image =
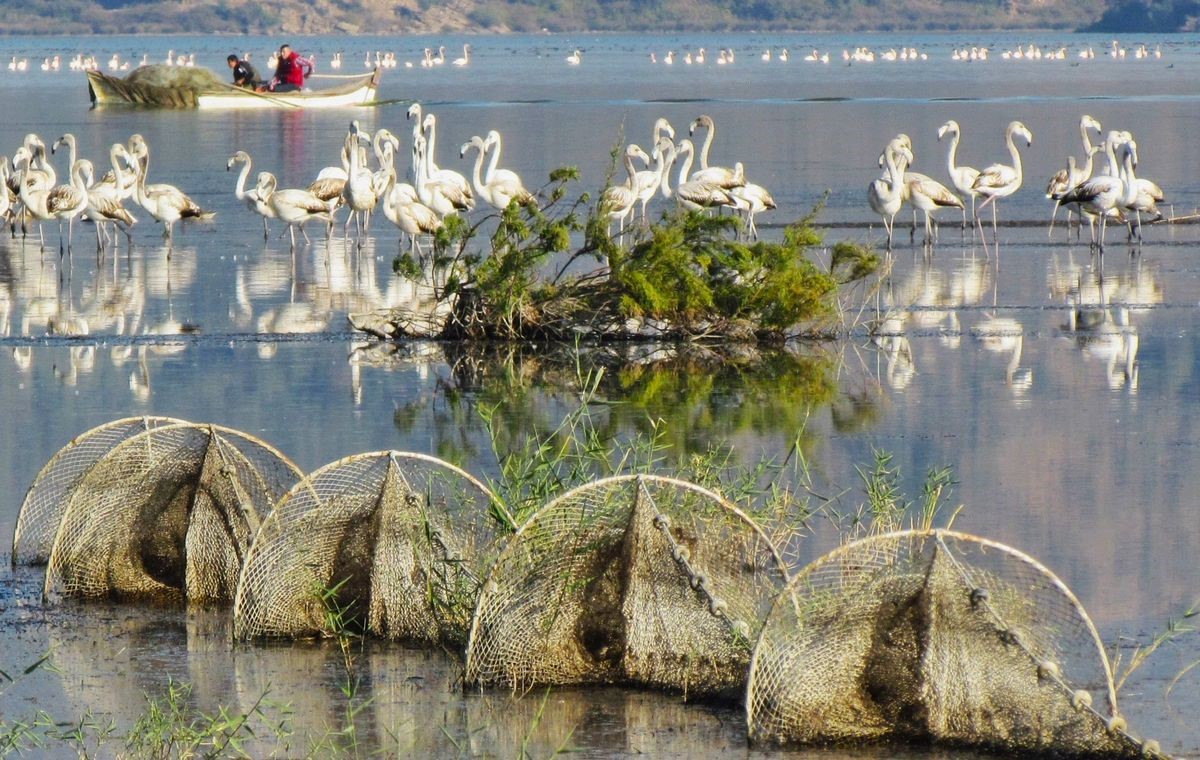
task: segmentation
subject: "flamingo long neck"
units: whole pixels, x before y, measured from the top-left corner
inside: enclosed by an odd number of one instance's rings
[[[1097,152],[1094,146],[1089,148],[1085,162],[1083,166],[1080,170],[1079,176],[1083,178],[1084,181],[1091,177],[1094,167],[1094,157],[1096,152]]]
[[[1089,121],[1085,119],[1080,122],[1080,132],[1085,154],[1090,156],[1092,145],[1089,134]]]
[[[438,167],[434,162],[434,157],[436,141],[436,120],[431,113],[425,118],[429,124],[426,149],[426,158],[427,166],[430,176],[438,171]]]
[[[251,170],[251,163],[248,157],[247,157],[239,174],[235,191],[235,195],[238,200],[244,200],[246,195],[245,187],[245,183]],[[121,175],[117,165],[116,154],[114,153],[113,160],[118,188],[121,184]]]
[[[686,156],[681,166],[677,179],[677,188],[686,183],[694,160],[694,146],[686,148],[682,151]]]
[[[1116,137],[1115,133],[1110,133],[1105,142],[1105,151],[1108,162],[1108,166],[1107,175],[1118,178],[1120,173],[1118,161],[1115,154],[1115,147]]]
[[[630,153],[626,153],[625,158],[625,167],[627,171],[627,179],[626,186],[631,189],[636,188],[636,167],[634,161],[634,156]]]
[[[492,183],[494,175],[498,165],[502,148],[499,136],[497,136],[490,149],[490,160],[485,175],[486,182],[490,185]]]
[[[707,132],[702,148],[700,158],[701,170],[709,168],[708,160],[710,148],[715,136],[715,123],[709,122]]]
[[[888,196],[893,198],[901,193],[903,185],[903,177],[904,169],[897,163],[895,150],[889,147],[885,152],[884,157],[888,175]]]
[[[669,154],[664,163],[661,174],[660,183],[660,188],[663,195],[666,199],[672,197],[673,192],[670,186],[670,169],[674,162],[677,154],[673,142],[668,149]]]
[[[950,139],[947,156],[947,163],[948,171],[951,176],[957,176],[956,155],[960,139],[959,131],[954,130]]]
[[[473,183],[476,190],[481,196],[486,196],[487,194],[481,175],[484,156],[484,144],[482,143],[475,146],[477,149],[477,154],[473,169]]]
[[[1022,162],[1014,140],[1015,132],[1009,131],[1006,139],[1007,145],[1016,175],[1017,181],[1019,184],[1022,179]]]
[[[68,147],[68,166],[71,168],[69,173],[73,173],[77,157],[76,141],[73,134],[69,133],[63,135],[61,139]],[[71,180],[73,184],[73,175]]]
[[[1137,198],[1137,188],[1132,153],[1126,148],[1123,157],[1123,169],[1124,193],[1122,199],[1122,204],[1126,206],[1130,206],[1134,204]]]

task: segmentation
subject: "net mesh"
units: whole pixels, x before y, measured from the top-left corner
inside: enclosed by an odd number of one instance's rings
[[[743,513],[715,493],[683,481],[655,476],[622,476],[599,481],[570,491],[537,511],[513,537],[490,570],[477,607],[467,650],[466,680],[470,683],[503,684],[518,688],[541,684],[625,682],[656,686],[696,694],[741,698],[753,639],[775,596],[787,581],[783,562],[758,527]]]
[[[1118,716],[1111,670],[1093,624],[1067,587],[1037,562],[1008,547],[968,535],[941,531],[912,531],[871,537],[845,546],[804,568],[775,603],[755,649],[746,701],[749,732],[755,742],[832,743],[897,737],[991,747],[1008,752],[1044,752],[1137,756],[1142,745],[1126,733]]]
[[[353,456],[323,467],[295,486],[263,525],[241,575],[234,613],[234,633],[237,638],[314,636],[333,633],[327,612],[336,611],[344,624],[387,638],[429,643],[463,644],[483,573],[493,558],[498,533],[512,523],[487,488],[463,471],[439,459],[423,455],[386,451]]]
[[[214,602],[232,599],[243,558],[263,517],[300,474],[293,464],[269,446],[237,430],[185,423],[150,429],[121,442],[93,464],[69,493],[49,558],[45,587],[46,598],[89,598],[138,599],[169,602]]]
[[[48,563],[51,547],[70,493],[94,463],[123,441],[136,434],[164,425],[179,424],[182,420],[164,417],[138,417],[116,420],[94,428],[78,436],[56,453],[39,472],[30,486],[21,505],[13,540],[12,565],[35,565]]]

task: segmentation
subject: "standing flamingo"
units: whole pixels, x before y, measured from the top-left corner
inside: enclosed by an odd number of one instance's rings
[[[986,199],[979,205],[979,211],[991,203],[993,211],[993,240],[998,239],[996,200],[1013,195],[1021,186],[1023,179],[1021,159],[1014,142],[1014,137],[1019,135],[1025,138],[1028,147],[1032,145],[1032,132],[1019,121],[1011,121],[1006,130],[1006,143],[1013,165],[992,164],[981,171],[971,187]],[[977,216],[976,220],[982,237],[982,225]]]
[[[961,136],[959,124],[954,120],[949,120],[938,129],[938,140],[941,141],[944,135],[951,134],[947,157],[947,168],[949,176],[955,189],[970,199],[972,219],[976,216],[975,211],[976,198],[978,194],[973,187],[975,181],[979,174],[979,170],[969,166],[957,164],[956,155]],[[964,205],[963,210],[963,230],[966,226],[966,210]]]

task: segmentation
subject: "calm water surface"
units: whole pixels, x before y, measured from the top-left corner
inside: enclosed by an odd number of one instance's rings
[[[1079,146],[1077,122],[1084,112],[1138,137],[1140,172],[1167,189],[1167,212],[1186,217],[1200,205],[1200,145],[1192,138],[1200,106],[1200,36],[1121,40],[1131,50],[1124,62],[1105,58],[1107,37],[631,36],[471,38],[475,57],[469,69],[389,69],[378,108],[351,112],[232,114],[89,110],[83,74],[40,71],[42,57],[90,52],[102,60],[189,52],[218,71],[228,51],[252,50],[260,63],[277,41],[253,38],[0,39],[0,62],[26,56],[33,70],[19,74],[0,69],[0,151],[12,153],[26,132],[78,135],[81,153],[96,160],[135,130],[152,146],[152,178],[177,184],[217,213],[217,221],[180,230],[171,257],[144,213],[132,247],[97,263],[84,225],[70,260],[0,237],[0,407],[8,417],[0,469],[0,547],[11,537],[23,491],[46,460],[74,435],[112,418],[151,413],[218,422],[262,436],[310,470],[347,454],[392,447],[444,455],[474,472],[493,476],[496,465],[476,405],[503,400],[510,425],[553,427],[572,403],[571,366],[532,346],[509,354],[413,343],[394,353],[363,349],[347,329],[346,314],[410,302],[414,293],[389,273],[398,238],[380,216],[361,254],[320,244],[291,253],[235,200],[226,157],[243,148],[286,186],[302,186],[335,158],[349,118],[407,136],[406,105],[416,98],[439,114],[438,162],[467,172],[455,149],[471,136],[496,128],[506,135],[504,161],[533,185],[560,164],[581,167],[580,190],[598,188],[619,135],[646,144],[654,118],[667,115],[681,133],[700,112],[715,117],[714,163],[745,162],[749,176],[772,190],[781,210],[759,219],[768,236],[830,194],[820,218],[830,239],[881,240],[864,198],[882,144],[900,130],[912,135],[919,170],[944,177],[937,127],[949,117],[963,125],[959,162],[979,166],[1006,159],[1001,130],[1013,118],[1034,132],[1023,191],[1001,203],[1001,244],[983,246],[948,223],[933,258],[902,244],[877,305],[886,317],[882,334],[721,366],[689,355],[611,369],[602,396],[622,403],[605,414],[611,429],[631,434],[661,416],[678,450],[703,450],[713,439],[733,443],[744,460],[781,455],[802,431],[816,481],[850,507],[860,499],[858,470],[876,449],[892,452],[912,493],[931,467],[953,467],[959,528],[1007,542],[1044,561],[1076,591],[1107,639],[1127,652],[1197,600],[1198,497],[1200,226],[1153,226],[1133,256],[1114,234],[1103,260],[1046,232],[1045,181]],[[193,683],[197,703],[245,706],[270,684],[272,698],[293,705],[296,725],[317,736],[340,721],[335,653],[314,647],[229,647],[219,616],[112,607],[41,609],[38,573],[22,570],[0,584],[5,668],[52,647],[62,674],[40,674],[0,696],[4,716],[41,708],[66,718],[92,710],[131,720],[168,675]],[[618,690],[554,690],[538,722],[540,696],[460,695],[455,664],[440,655],[379,647],[364,655],[371,694],[368,745],[430,753],[514,754],[528,733],[542,755],[566,741],[591,755],[746,752],[740,711],[691,705],[657,694]],[[1136,729],[1182,754],[1200,753],[1200,669],[1165,687],[1200,651],[1194,635],[1164,648],[1126,687],[1122,706]],[[416,62],[423,46],[447,45],[455,56],[458,38],[292,39],[293,45],[324,60],[343,49],[351,72],[376,48]],[[840,66],[841,49],[918,46],[928,61]],[[1067,46],[1068,61],[1001,61],[999,51],[1032,41],[1047,49]],[[704,47],[710,52],[707,67],[651,66],[647,54]],[[991,44],[987,64],[952,63],[953,48]],[[713,65],[713,50],[733,46],[740,55],[732,66]],[[763,64],[759,52],[786,46],[792,62]],[[829,67],[799,60],[812,47],[834,54]],[[820,534],[800,550],[806,560],[830,547]],[[1163,58],[1134,61],[1132,50],[1143,42]],[[585,52],[577,69],[562,61],[576,46]],[[1099,53],[1093,62],[1072,57],[1089,44]]]

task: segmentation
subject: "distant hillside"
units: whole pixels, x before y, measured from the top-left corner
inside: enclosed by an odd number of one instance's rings
[[[1111,5],[1097,22],[1087,27],[1087,31],[1108,32],[1194,32],[1200,29],[1200,3],[1195,0],[1119,0]]]
[[[1084,4],[1067,0],[681,0],[377,0],[55,0],[28,0],[0,4],[0,34],[78,33],[374,33],[391,34],[460,31],[501,32],[555,31],[798,30],[900,30],[1071,29],[1096,23],[1110,6],[1196,6],[1196,2],[1102,2]]]

